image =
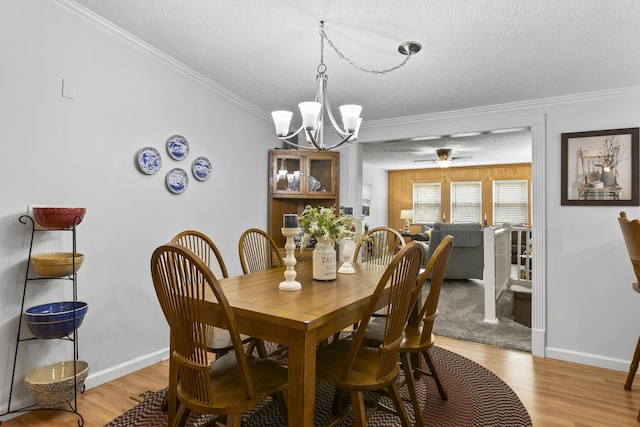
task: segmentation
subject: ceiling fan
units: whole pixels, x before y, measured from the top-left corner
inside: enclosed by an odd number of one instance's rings
[[[414,162],[422,162],[426,161],[435,162],[438,166],[442,168],[446,168],[450,166],[453,160],[468,159],[473,158],[469,156],[463,156],[451,157],[451,149],[447,148],[442,148],[440,149],[436,149],[436,153],[437,157],[435,158],[415,159]]]

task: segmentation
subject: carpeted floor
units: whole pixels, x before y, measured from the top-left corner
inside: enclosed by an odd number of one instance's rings
[[[498,324],[483,323],[484,315],[484,286],[481,280],[471,279],[467,281],[451,282],[444,282],[442,288],[438,305],[439,313],[434,325],[434,334],[469,341],[487,344],[505,348],[531,352],[531,328],[516,322],[511,318],[512,314],[514,297],[512,291],[505,291],[498,300],[497,307]],[[428,292],[428,283],[425,283],[425,292]]]
[[[532,425],[529,415],[519,399],[510,387],[488,370],[476,363],[455,353],[434,346],[431,353],[449,397],[448,401],[441,401],[433,380],[429,377],[424,377],[417,383],[426,424],[435,427],[507,426],[514,427]],[[167,418],[160,408],[166,389],[151,394],[139,405],[109,423],[106,427],[140,427],[167,426]],[[257,408],[243,415],[243,427],[285,426],[286,422],[282,418],[278,405],[268,398]],[[330,409],[333,393],[333,387],[327,382],[319,381],[316,392],[315,425],[319,426],[326,425],[331,418]],[[381,411],[376,411],[367,425],[380,427],[399,426],[401,421],[396,417]],[[192,413],[186,426],[201,426],[213,418]],[[406,403],[410,419],[414,420],[413,412],[410,404]],[[352,425],[351,418],[342,423],[344,427]],[[406,395],[406,389],[402,388],[402,393]],[[383,396],[380,400],[390,401]]]

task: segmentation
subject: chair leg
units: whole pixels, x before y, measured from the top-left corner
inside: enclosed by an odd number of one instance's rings
[[[262,359],[267,359],[268,355],[265,346],[264,341],[260,339],[255,339],[255,337],[252,341],[258,353],[258,356]]]
[[[178,378],[178,373],[176,364],[170,358],[169,363],[169,381],[168,390],[165,396],[163,401],[162,408],[164,410],[166,409],[168,413],[168,425],[173,425],[173,421],[177,419],[176,411],[177,407],[177,398],[176,393]]]
[[[335,387],[333,400],[332,407],[332,414],[335,415],[339,413],[342,408],[342,403],[341,405],[342,397],[342,392],[341,388]]]
[[[352,406],[354,415],[354,425],[358,427],[365,427],[367,423],[367,419],[366,408],[365,408],[363,392],[355,391],[351,393]]]
[[[401,420],[402,426],[405,427],[409,427],[411,425],[398,388],[396,384],[394,383],[388,387],[390,396],[393,401],[395,407]]]
[[[413,371],[410,359],[411,353],[400,353],[401,360],[401,364],[410,396],[415,416],[416,426],[419,427],[424,427],[424,421],[421,408],[419,403]]]
[[[431,358],[428,349],[422,353],[425,360],[428,366],[432,376],[437,386],[441,399],[446,401],[448,398],[447,392],[441,382],[434,364]]]
[[[283,391],[276,393],[275,397],[277,401],[282,414],[283,419],[285,423],[287,422],[288,418],[287,399],[287,395],[286,397]]]
[[[231,427],[241,427],[242,415],[242,413],[236,414],[229,414],[227,417],[227,421],[226,426]]]
[[[630,367],[626,381],[624,387],[627,390],[631,390],[632,385],[635,375],[637,371],[640,360],[640,337],[636,345],[636,346],[632,362],[631,361]]]
[[[181,405],[180,406],[174,419],[172,424],[172,427],[183,427],[186,423],[187,417],[188,419],[189,412],[186,407],[187,406]]]

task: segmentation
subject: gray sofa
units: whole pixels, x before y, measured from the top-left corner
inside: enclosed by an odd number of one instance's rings
[[[450,235],[454,238],[452,251],[445,271],[444,280],[462,280],[471,278],[482,279],[484,266],[483,227],[480,223],[434,223],[429,242],[429,249],[425,258],[425,265],[441,241],[443,236]]]

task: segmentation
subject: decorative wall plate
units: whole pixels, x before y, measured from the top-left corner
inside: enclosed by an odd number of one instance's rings
[[[166,178],[166,184],[168,188],[172,193],[177,194],[183,193],[188,187],[189,183],[189,178],[187,174],[183,169],[179,168],[175,168],[167,173]]]
[[[187,140],[183,136],[179,135],[172,135],[167,141],[166,145],[167,151],[170,157],[175,160],[183,160],[188,156],[189,152],[189,144]]]
[[[137,158],[138,166],[142,172],[149,175],[154,174],[160,170],[162,164],[162,160],[159,152],[155,148],[151,147],[144,147],[138,151]]]
[[[208,158],[204,157],[198,157],[193,161],[192,166],[192,173],[196,180],[201,181],[205,181],[211,177],[212,171],[212,167],[211,163]]]

